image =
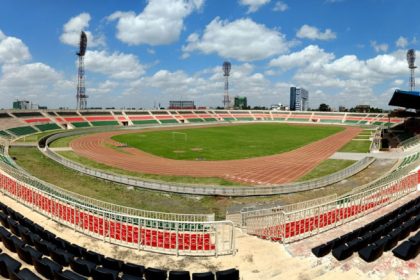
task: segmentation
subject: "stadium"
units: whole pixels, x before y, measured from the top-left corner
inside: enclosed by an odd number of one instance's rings
[[[50,249],[68,245],[57,244],[64,228],[71,229],[71,240],[93,239],[101,245],[91,250],[101,258],[116,258],[115,254],[108,256],[100,253],[109,244],[153,256],[157,254],[174,267],[140,264],[152,269],[144,271],[146,279],[167,279],[157,275],[169,271],[187,270],[199,277],[202,272],[216,273],[220,279],[234,279],[239,270],[242,279],[261,279],[264,274],[252,273],[253,266],[244,262],[247,250],[257,250],[254,246],[285,247],[294,258],[305,258],[309,263],[319,257],[331,252],[337,260],[347,259],[349,252],[343,250],[344,240],[363,240],[368,233],[375,236],[350,248],[361,255],[352,257],[351,261],[380,262],[393,257],[391,252],[360,253],[376,246],[379,240],[386,240],[410,224],[403,240],[418,228],[416,191],[418,183],[419,139],[407,124],[414,120],[380,114],[274,111],[199,110],[142,110],[6,110],[1,113],[2,157],[2,204],[3,245],[13,252],[20,253],[22,243],[38,234],[42,240],[33,240],[36,250],[41,249],[63,268],[69,265],[69,272],[101,279],[107,275],[113,275],[105,265],[85,271],[75,263],[93,257],[82,250],[79,258],[64,247],[55,256]],[[309,180],[297,180],[321,164],[346,145],[352,145],[361,137],[367,138],[364,149],[372,151],[336,170],[328,170],[326,175],[317,173]],[[384,127],[392,130],[397,152],[378,152]],[[386,234],[378,232],[377,227],[403,208],[412,209],[403,222],[387,226]],[[196,267],[202,258],[215,265],[216,271]],[[30,222],[33,215],[48,225],[41,229]],[[231,139],[249,138],[254,147],[242,142],[226,143]],[[369,172],[385,158],[391,162],[387,165],[381,164],[379,173]],[[338,187],[342,181],[360,182],[356,187]],[[48,278],[48,274],[34,261],[36,271]],[[225,147],[238,146],[238,151],[227,155]],[[209,203],[210,208],[204,209],[190,201]],[[175,262],[180,259],[192,262],[180,268]],[[388,250],[402,247],[406,242],[390,244]],[[154,146],[169,147],[166,151],[148,150]],[[224,145],[219,145],[209,136],[215,134]],[[89,190],[83,189],[82,180],[88,180]],[[258,260],[258,250],[247,256]],[[19,212],[6,203],[13,200]],[[145,195],[148,202],[136,200]],[[358,176],[369,180],[362,184]],[[223,200],[225,205],[218,204],[216,200]],[[65,181],[71,184],[52,184]],[[291,135],[289,142],[284,134]],[[340,266],[338,260],[333,267]],[[407,127],[402,134],[401,127]]]
[[[0,279],[151,280],[373,279],[420,279],[420,93],[415,90],[415,49],[404,50],[418,41],[400,36],[396,42],[397,52],[363,60],[348,54],[343,45],[337,47],[337,56],[344,48],[344,56],[338,57],[314,44],[294,52],[306,40],[336,40],[336,32],[304,24],[298,29],[290,24],[294,37],[286,39],[279,25],[271,26],[271,13],[285,13],[289,7],[284,1],[226,1],[232,12],[225,20],[217,13],[208,26],[201,25],[207,14],[219,10],[219,5],[204,9],[204,1],[176,0],[147,0],[140,14],[120,10],[128,3],[100,5],[84,3],[101,21],[93,23],[90,13],[83,12],[64,23],[59,42],[78,48],[76,53],[77,85],[62,72],[42,63],[31,63],[31,53],[21,39],[0,33],[0,103],[5,109],[0,109]],[[303,18],[320,14],[334,5],[354,5],[343,1],[323,1],[322,7],[295,9]],[[40,36],[43,50],[32,54],[38,57],[46,50],[56,61],[55,68],[67,64],[59,57],[69,50],[45,47],[49,41]],[[54,23],[62,21],[60,13],[75,13],[71,8],[58,10],[47,3],[49,9],[47,32],[57,32]],[[248,106],[248,99],[265,104],[274,96],[277,103],[286,86],[290,93],[290,105]],[[317,109],[309,109],[309,97],[341,104],[337,110],[322,102]],[[222,68],[210,69],[205,58],[213,53],[223,60]],[[402,84],[401,75],[407,71],[407,64],[400,62],[405,55],[410,73],[408,90],[396,89]],[[262,24],[254,22],[256,12],[265,5],[271,5]],[[387,52],[389,45],[370,40],[374,52]],[[76,90],[76,109],[68,109],[68,91]],[[166,100],[170,95],[169,106],[151,105],[154,97]],[[185,38],[187,27],[201,26],[204,31],[195,31]],[[389,110],[370,107],[367,103],[382,104],[385,99]],[[356,13],[358,23],[366,9],[356,6]],[[114,41],[108,33],[114,21],[116,32]],[[162,70],[179,68],[182,63],[190,72]],[[236,83],[233,92],[239,94],[231,101],[230,83]],[[141,62],[134,53],[148,53]],[[47,101],[48,106],[33,105],[26,97],[40,104]],[[184,20],[194,12],[200,14],[190,21]],[[356,48],[367,57],[363,43]],[[374,95],[387,87],[390,94]],[[334,7],[334,17],[340,18],[340,10]],[[172,46],[181,36],[185,43]],[[3,105],[13,99],[13,109]],[[303,83],[305,88],[295,86],[292,82]],[[213,96],[217,96],[218,104],[213,107]],[[153,76],[148,69],[159,68]],[[227,58],[235,62],[234,70]],[[346,35],[353,30],[346,26]],[[377,26],[387,29],[383,22]],[[33,14],[40,10],[33,6]],[[196,71],[204,63],[206,68]]]

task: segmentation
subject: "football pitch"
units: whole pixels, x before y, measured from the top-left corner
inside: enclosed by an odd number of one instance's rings
[[[115,140],[119,142],[157,156],[173,159],[186,160],[226,160],[250,158],[277,154],[293,150],[329,136],[345,129],[344,128],[335,126],[305,125],[281,124],[277,123],[251,124],[181,129],[154,131],[124,134],[111,137]]]

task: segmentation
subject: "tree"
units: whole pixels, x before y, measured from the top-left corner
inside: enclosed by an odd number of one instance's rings
[[[331,111],[331,110],[330,106],[324,103],[322,103],[321,105],[320,103],[318,110],[321,111]]]

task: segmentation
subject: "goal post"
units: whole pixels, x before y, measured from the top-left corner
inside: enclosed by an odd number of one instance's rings
[[[187,133],[181,132],[172,132],[172,142],[174,142],[180,140],[184,140],[184,142],[187,142],[188,141],[188,137]]]

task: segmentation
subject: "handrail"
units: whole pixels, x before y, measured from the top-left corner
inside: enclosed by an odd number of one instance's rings
[[[403,148],[401,149],[405,150],[412,147],[417,145],[420,144],[420,135],[416,135],[403,141],[399,143],[398,147]]]
[[[288,211],[282,210],[270,213],[263,213],[259,215],[245,217],[246,230],[248,234],[256,235],[263,238],[280,241],[286,243],[302,239],[336,227],[355,219],[384,206],[410,193],[416,191],[418,182],[418,173],[410,173],[402,177],[370,189],[365,189],[357,193],[303,209]]]

